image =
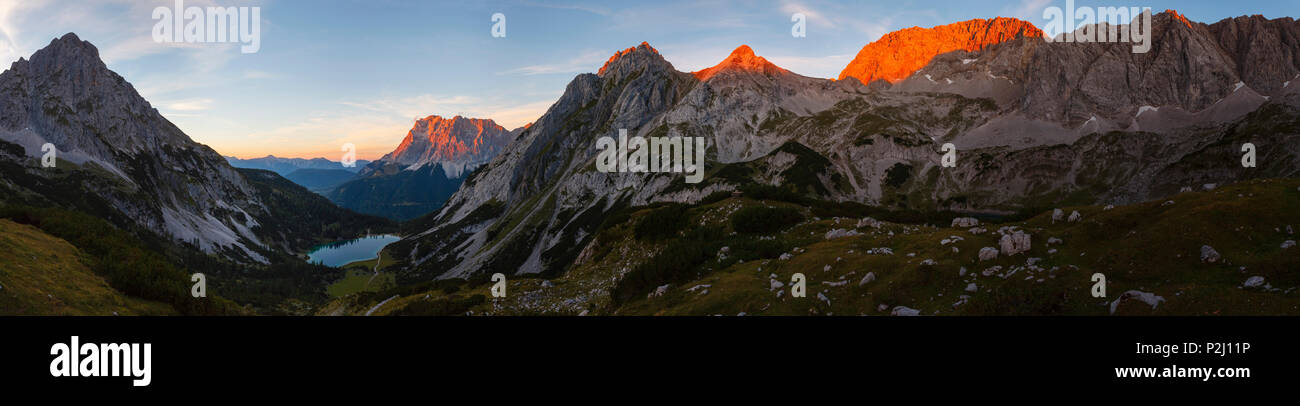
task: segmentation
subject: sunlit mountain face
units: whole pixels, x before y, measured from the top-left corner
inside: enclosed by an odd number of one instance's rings
[[[838,76],[840,80],[850,77],[855,78],[864,83],[880,80],[896,83],[908,77],[929,63],[937,55],[958,50],[970,52],[980,51],[990,46],[1023,37],[1042,38],[1043,32],[1031,23],[1017,19],[1000,17],[991,20],[977,19],[929,28],[914,27],[890,33],[862,48],[854,59]]]

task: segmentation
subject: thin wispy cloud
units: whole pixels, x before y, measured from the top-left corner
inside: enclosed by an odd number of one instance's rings
[[[605,52],[588,50],[577,57],[558,63],[528,65],[498,73],[507,75],[514,74],[521,75],[566,74],[590,72],[596,71],[608,57]]]

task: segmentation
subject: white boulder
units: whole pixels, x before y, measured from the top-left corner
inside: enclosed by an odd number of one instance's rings
[[[920,311],[916,309],[909,308],[904,306],[897,306],[892,309],[891,315],[896,316],[920,316]]]
[[[991,247],[984,247],[979,251],[978,255],[979,261],[984,261],[996,259],[999,253],[998,249]]]
[[[1031,235],[1022,231],[1016,231],[1012,234],[1003,235],[999,243],[1001,254],[1008,256],[1013,256],[1030,250],[1031,246]]]
[[[1206,263],[1216,263],[1221,259],[1221,255],[1213,248],[1207,245],[1203,245],[1200,250],[1201,254],[1201,260]]]

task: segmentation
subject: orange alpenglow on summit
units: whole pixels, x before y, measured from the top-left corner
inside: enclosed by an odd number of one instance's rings
[[[865,46],[841,73],[838,79],[853,77],[865,84],[880,79],[895,83],[908,77],[931,61],[935,56],[956,50],[979,51],[989,46],[1012,40],[1022,36],[1042,38],[1044,33],[1031,23],[1013,18],[999,17],[991,20],[977,19],[931,28],[913,27],[888,34],[880,39]]]
[[[737,48],[725,59],[717,65],[693,73],[693,75],[701,81],[705,81],[718,73],[729,70],[734,70],[754,72],[770,75],[790,72],[769,62],[764,58],[755,55],[752,49],[746,45],[742,45]]]
[[[646,42],[643,42],[636,47],[630,47],[624,50],[617,52],[609,58],[605,64],[599,69],[597,73],[599,76],[603,76],[611,64],[623,56],[628,55],[640,48],[647,50],[658,55],[658,51]]]

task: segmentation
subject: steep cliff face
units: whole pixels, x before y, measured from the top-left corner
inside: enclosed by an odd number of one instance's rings
[[[1286,83],[1294,80],[1300,72],[1300,23],[1289,17],[1269,20],[1259,15],[1238,17],[1221,21],[1205,27],[1227,57],[1233,61],[1241,79],[1248,86],[1263,94],[1273,94],[1283,89]]]
[[[937,55],[958,50],[973,52],[1020,37],[1041,38],[1044,33],[1030,23],[1016,19],[999,17],[991,20],[977,19],[931,28],[913,27],[888,34],[880,39],[865,46],[840,74],[838,80],[853,77],[865,84],[879,79],[894,83],[903,80],[927,64]]]

